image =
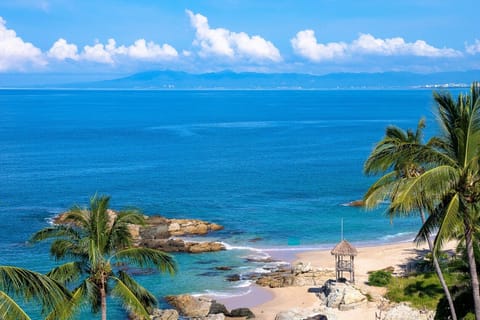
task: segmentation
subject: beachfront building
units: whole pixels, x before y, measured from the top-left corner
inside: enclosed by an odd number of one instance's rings
[[[353,247],[347,240],[343,240],[339,243],[332,249],[331,254],[335,256],[335,262],[336,280],[339,281],[346,279],[344,276],[344,272],[348,272],[350,275],[350,282],[354,283],[355,281],[354,262],[354,258],[358,253],[355,247]]]

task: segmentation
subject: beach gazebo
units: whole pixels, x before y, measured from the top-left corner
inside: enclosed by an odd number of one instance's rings
[[[350,272],[350,282],[355,283],[354,262],[354,258],[358,253],[355,247],[353,247],[347,240],[343,240],[339,243],[332,249],[331,254],[335,256],[335,262],[336,280],[338,281],[344,277],[344,272]]]

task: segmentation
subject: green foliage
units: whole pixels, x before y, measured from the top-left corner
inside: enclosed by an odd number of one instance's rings
[[[392,278],[392,276],[391,272],[386,271],[382,270],[378,270],[371,273],[368,278],[368,284],[372,286],[383,287],[387,286],[390,282]]]
[[[49,239],[53,240],[50,249],[52,256],[59,260],[73,260],[52,270],[49,275],[53,278],[75,288],[72,299],[49,315],[48,319],[69,319],[82,304],[88,303],[94,313],[102,310],[102,319],[106,319],[106,295],[113,295],[121,300],[125,308],[146,319],[148,318],[148,310],[156,304],[156,298],[116,266],[121,265],[134,265],[140,267],[153,267],[162,272],[168,272],[173,275],[176,270],[175,262],[171,256],[159,250],[133,247],[133,238],[129,228],[130,224],[144,225],[144,216],[139,211],[131,210],[114,213],[108,209],[110,198],[105,196],[95,196],[91,199],[89,208],[74,207],[64,217],[65,224],[49,227],[39,231],[32,238],[33,243]]]
[[[406,277],[393,277],[387,287],[387,293],[386,297],[391,300],[397,302],[410,302],[415,307],[420,309],[425,308],[432,310],[436,309],[439,302],[444,296],[444,292],[440,283],[437,277],[434,273],[425,273]],[[450,285],[457,281],[457,275],[453,274],[444,274],[447,284]]]
[[[471,289],[467,286],[458,286],[456,285],[451,287],[451,290],[454,301],[455,308],[457,312],[457,317],[460,319],[475,319],[474,313],[470,313],[473,311],[473,298],[471,293]],[[439,320],[448,319],[449,314],[450,314],[449,310],[448,303],[444,297],[439,301],[436,310],[435,320]]]
[[[29,317],[16,302],[12,297],[20,298],[26,301],[34,299],[42,304],[42,312],[45,314],[59,305],[66,302],[70,297],[69,292],[61,285],[45,275],[25,269],[11,266],[0,266],[0,319],[8,320],[12,319],[17,320],[31,319]]]

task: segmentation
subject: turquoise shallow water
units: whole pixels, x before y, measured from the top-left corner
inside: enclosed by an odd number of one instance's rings
[[[420,222],[415,218],[397,219],[391,224],[380,209],[367,212],[341,204],[360,198],[374,178],[362,176],[362,165],[374,145],[382,136],[387,125],[392,124],[413,129],[422,115],[427,118],[427,136],[436,131],[430,90],[364,91],[13,91],[4,90],[0,93],[0,229],[0,263],[20,265],[46,272],[54,263],[48,258],[48,245],[31,247],[25,243],[32,233],[48,224],[50,218],[75,204],[85,204],[95,192],[111,195],[113,208],[137,207],[147,214],[204,219],[224,225],[225,229],[208,237],[228,244],[231,251],[198,255],[177,255],[180,273],[172,278],[155,274],[138,276],[140,280],[159,297],[186,292],[228,295],[248,290],[247,282],[233,283],[225,282],[225,273],[213,271],[216,265],[233,265],[235,273],[247,273],[263,265],[245,262],[245,256],[263,254],[262,249],[281,250],[328,247],[340,239],[340,221],[343,217],[345,238],[355,243],[389,242],[411,239]],[[124,317],[117,306],[110,309],[116,320]],[[90,319],[91,315],[86,311],[80,318]],[[261,251],[245,249],[252,247]]]

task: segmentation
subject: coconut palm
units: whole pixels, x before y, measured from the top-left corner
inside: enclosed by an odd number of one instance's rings
[[[50,251],[51,255],[57,259],[69,259],[73,260],[53,269],[48,275],[54,279],[68,284],[73,283],[78,283],[72,293],[73,297],[70,302],[62,308],[58,308],[49,318],[68,318],[82,303],[88,303],[94,313],[101,311],[102,320],[107,319],[107,295],[111,295],[120,299],[126,309],[144,318],[148,318],[148,310],[156,304],[156,299],[150,292],[136,282],[128,273],[123,270],[127,265],[134,265],[140,267],[154,267],[163,272],[175,273],[176,266],[172,257],[158,250],[146,248],[134,247],[132,234],[129,228],[130,224],[141,225],[145,224],[144,217],[138,211],[130,210],[116,213],[108,209],[110,198],[106,196],[94,196],[90,202],[90,207],[86,209],[77,206],[71,209],[64,218],[64,224],[48,227],[34,234],[32,238],[33,242],[49,239],[53,239]]]
[[[476,319],[480,319],[480,297],[479,282],[474,254],[474,246],[475,236],[480,228],[479,220],[480,216],[480,89],[479,83],[473,83],[469,95],[460,94],[455,101],[449,93],[434,93],[434,99],[438,108],[442,134],[439,138],[441,142],[435,150],[436,160],[429,163],[429,167],[419,176],[408,181],[402,185],[391,205],[394,210],[405,212],[421,207],[433,207],[431,213],[417,236],[418,241],[428,239],[435,231],[434,251],[438,251],[444,242],[453,238],[459,238],[464,239],[467,253],[474,306]],[[417,158],[421,157],[420,153],[416,152]]]
[[[366,175],[380,174],[384,175],[368,189],[363,201],[368,209],[377,206],[381,201],[387,199],[393,202],[398,191],[403,184],[409,179],[415,178],[421,175],[425,170],[423,166],[425,159],[420,160],[412,156],[412,152],[420,149],[424,149],[423,155],[431,154],[427,150],[438,143],[437,139],[433,138],[423,145],[423,130],[425,127],[425,119],[422,118],[419,122],[415,132],[410,129],[406,131],[396,126],[389,126],[386,130],[385,136],[375,147],[369,156],[364,166],[364,171]],[[430,237],[427,237],[428,246],[432,254],[434,267],[448,302],[451,314],[453,320],[457,319],[452,297],[445,280],[436,255],[433,252],[434,245]],[[428,209],[421,206],[412,211],[406,212],[399,212],[390,207],[388,211],[392,219],[395,215],[413,214],[419,214],[423,225],[426,220],[425,211]]]
[[[13,297],[20,297],[26,301],[34,299],[42,304],[42,312],[45,313],[49,312],[57,306],[65,302],[71,297],[68,291],[63,286],[45,275],[27,269],[11,266],[0,266],[0,319],[9,320],[30,320],[30,318],[26,313],[15,301]]]

